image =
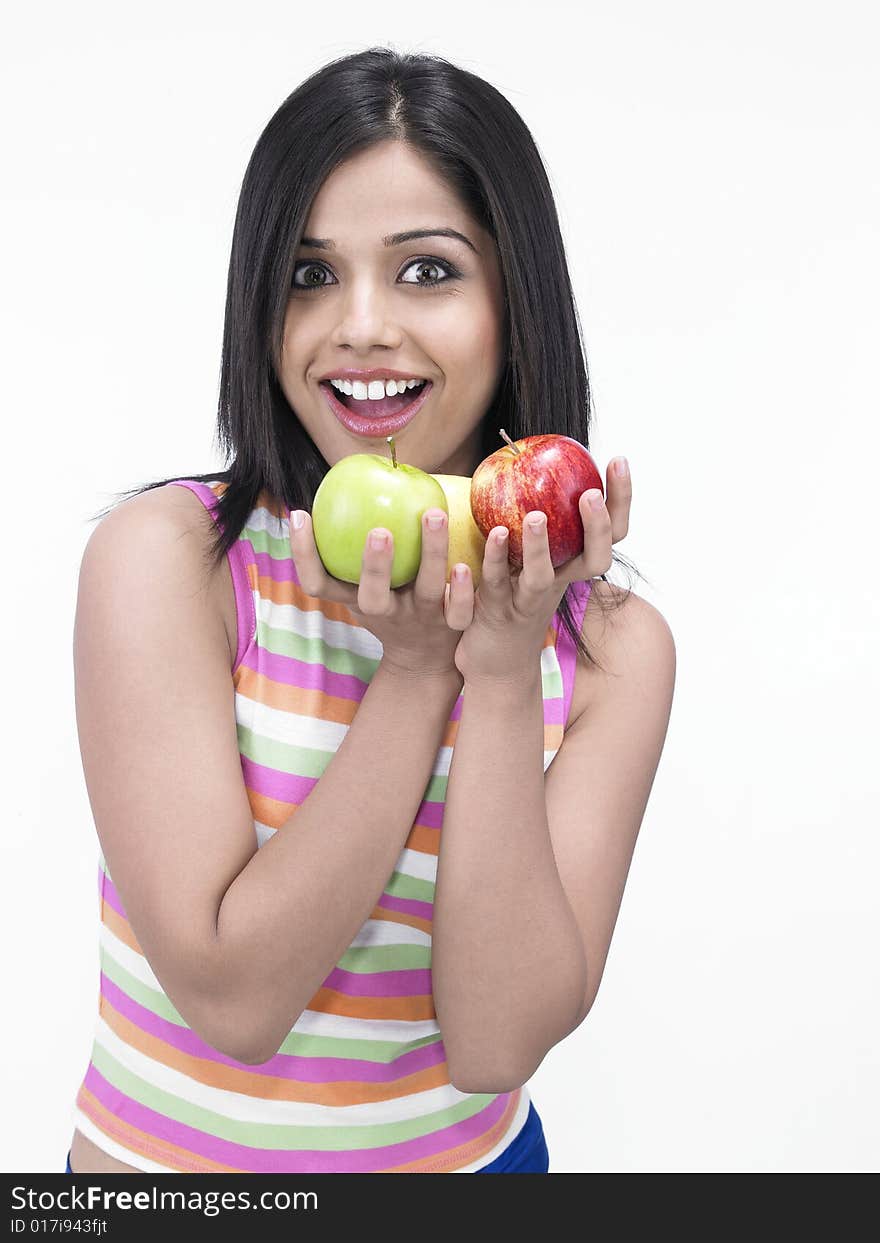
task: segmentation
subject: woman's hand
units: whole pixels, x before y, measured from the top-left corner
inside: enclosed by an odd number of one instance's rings
[[[540,657],[547,630],[569,583],[588,580],[603,575],[612,565],[612,544],[626,537],[631,503],[631,481],[628,473],[620,477],[609,465],[606,476],[607,505],[598,489],[586,491],[579,497],[579,509],[584,531],[584,551],[555,570],[550,559],[546,519],[542,511],[530,511],[523,524],[523,570],[512,572],[508,560],[506,527],[494,527],[487,537],[480,584],[474,594],[474,618],[464,631],[455,651],[455,664],[466,682],[490,681],[509,682],[519,680],[525,671],[532,671]],[[599,501],[593,509],[591,499]]]
[[[386,528],[374,528],[366,539],[359,584],[346,583],[328,574],[316,549],[310,515],[305,510],[293,511],[290,516],[290,545],[300,584],[309,595],[343,604],[383,644],[383,664],[400,672],[416,675],[456,674],[454,655],[462,631],[471,620],[473,605],[472,583],[446,587],[448,544],[448,517],[440,508],[430,508],[422,516],[421,559],[416,580],[393,590],[390,585],[394,538]],[[374,536],[385,537],[384,546],[373,546]],[[294,519],[302,514],[303,523],[297,530]],[[439,520],[436,526],[430,525],[432,519]]]

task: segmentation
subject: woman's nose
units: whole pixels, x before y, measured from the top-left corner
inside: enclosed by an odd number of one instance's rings
[[[339,301],[339,319],[332,332],[332,344],[337,345],[347,345],[360,350],[367,350],[377,344],[394,347],[400,343],[401,335],[399,326],[395,322],[391,312],[391,301],[383,290],[374,282],[353,283]]]

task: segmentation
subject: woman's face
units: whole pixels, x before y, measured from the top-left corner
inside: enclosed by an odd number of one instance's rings
[[[479,461],[480,425],[502,375],[505,313],[503,286],[495,243],[466,212],[446,184],[417,153],[401,142],[385,141],[348,159],[326,179],[314,200],[296,256],[284,327],[279,383],[289,403],[329,465],[352,453],[389,453],[384,426],[353,431],[333,409],[327,389],[357,416],[378,413],[371,400],[361,401],[332,389],[325,379],[359,368],[430,381],[431,387],[414,417],[393,434],[398,460],[434,473],[470,475]],[[385,244],[393,233],[454,229],[468,240],[434,235]],[[419,393],[406,389],[408,400]]]

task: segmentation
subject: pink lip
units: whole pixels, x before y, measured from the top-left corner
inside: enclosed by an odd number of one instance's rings
[[[357,380],[368,382],[379,379],[386,379],[402,380],[427,378],[422,376],[419,371],[413,370],[405,372],[387,369],[366,369],[343,368],[330,372],[319,378],[322,382],[336,378],[340,379]]]
[[[427,381],[414,400],[398,414],[377,418],[369,418],[358,413],[339,402],[331,385],[323,382],[318,385],[324,393],[334,415],[347,429],[359,435],[376,438],[385,437],[399,431],[413,419],[423,404],[433,386],[432,381]]]

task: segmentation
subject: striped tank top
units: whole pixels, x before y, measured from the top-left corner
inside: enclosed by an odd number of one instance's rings
[[[297,1021],[274,1057],[259,1066],[238,1062],[205,1043],[187,1024],[163,991],[137,941],[99,847],[99,1006],[90,1059],[71,1110],[74,1126],[103,1151],[145,1172],[331,1173],[336,1172],[476,1172],[502,1157],[523,1130],[531,1104],[526,1086],[504,1094],[462,1094],[450,1081],[432,996],[431,967],[432,906],[447,781],[464,691],[450,715],[420,807],[397,862],[372,913]],[[300,586],[289,545],[287,508],[264,491],[228,555],[236,601],[238,644],[232,675],[241,766],[258,848],[295,814],[336,752],[382,657],[382,645],[343,605],[308,596]],[[573,691],[575,648],[555,614],[541,651],[545,772],[561,745]],[[226,483],[175,482],[192,490],[211,513]],[[575,583],[574,621],[580,626],[591,584]]]

